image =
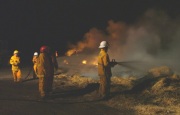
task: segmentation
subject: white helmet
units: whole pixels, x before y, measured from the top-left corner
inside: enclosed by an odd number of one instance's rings
[[[108,42],[106,41],[102,41],[100,44],[99,48],[104,48],[109,46]]]
[[[38,54],[38,52],[34,52],[34,56],[37,56]]]

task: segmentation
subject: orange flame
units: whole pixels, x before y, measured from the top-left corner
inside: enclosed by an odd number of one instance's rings
[[[74,49],[70,49],[72,50],[69,50],[66,52],[66,56],[70,56],[77,53],[77,50]]]
[[[93,49],[98,49],[98,44],[99,46],[100,41],[104,40],[105,36],[102,31],[95,28],[94,28],[89,31],[90,32],[85,33],[84,38],[86,38],[82,41],[80,41],[75,44],[69,44],[70,51],[69,49],[66,53],[67,56],[70,56],[78,52],[81,52],[85,50],[86,49],[95,50]]]

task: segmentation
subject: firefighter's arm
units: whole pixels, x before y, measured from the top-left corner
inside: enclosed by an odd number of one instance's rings
[[[11,58],[10,60],[10,64],[12,65],[16,65],[15,66],[19,64],[20,62],[18,60]]]
[[[34,65],[36,63],[36,61],[33,57],[32,63],[33,62]]]
[[[17,61],[17,65],[21,64],[20,63],[20,57]]]
[[[34,64],[34,58],[33,56],[32,61]]]
[[[111,63],[108,55],[109,54],[105,55],[103,59],[104,65],[106,68],[108,66],[113,67],[118,64],[117,63],[115,60],[116,59],[112,59]]]
[[[19,58],[15,60],[14,61],[14,65],[19,65],[20,63],[20,58]]]
[[[105,67],[109,66],[110,62],[109,64],[109,59],[108,55],[104,55],[102,59],[104,66]]]
[[[12,66],[14,64],[14,60],[11,58],[9,62]]]

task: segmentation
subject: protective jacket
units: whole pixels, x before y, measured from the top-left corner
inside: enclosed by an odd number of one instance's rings
[[[36,71],[37,69],[36,73],[37,71],[37,76],[40,77],[45,77],[49,76],[52,72],[51,73],[52,69],[52,65],[50,56],[47,55],[49,54],[44,53],[40,53],[40,54],[37,60],[37,64]]]
[[[37,63],[37,59],[38,57],[37,56],[33,56],[33,57],[32,61],[34,65],[33,64],[33,68],[36,74]]]
[[[12,66],[12,71],[17,71],[21,68],[19,68],[20,61],[20,57],[19,56],[15,56],[13,55],[10,59],[10,63]]]
[[[111,67],[109,56],[107,53],[107,51],[106,53],[104,49],[101,49],[101,50],[98,56],[98,75],[101,76],[112,76]]]

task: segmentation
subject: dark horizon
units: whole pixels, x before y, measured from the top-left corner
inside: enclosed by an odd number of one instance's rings
[[[64,54],[68,49],[68,43],[76,43],[79,41],[83,40],[85,34],[92,28],[98,28],[102,30],[106,30],[108,21],[111,20],[123,22],[129,25],[134,24],[146,11],[150,9],[154,9],[165,12],[172,18],[179,18],[179,7],[176,0],[172,1],[166,0],[154,1],[156,0],[147,1],[139,0],[135,1],[127,0],[107,0],[103,1],[99,0],[95,1],[96,0],[86,1],[82,0],[74,1],[73,0],[47,1],[40,2],[32,0],[28,1],[0,0],[0,16],[1,14],[0,23],[0,40],[5,40],[8,44],[8,49],[11,54],[16,49],[20,51],[22,57],[26,60],[30,60],[36,50],[39,52],[39,48],[43,45],[47,45],[54,49],[58,51],[60,55],[64,55]]]

